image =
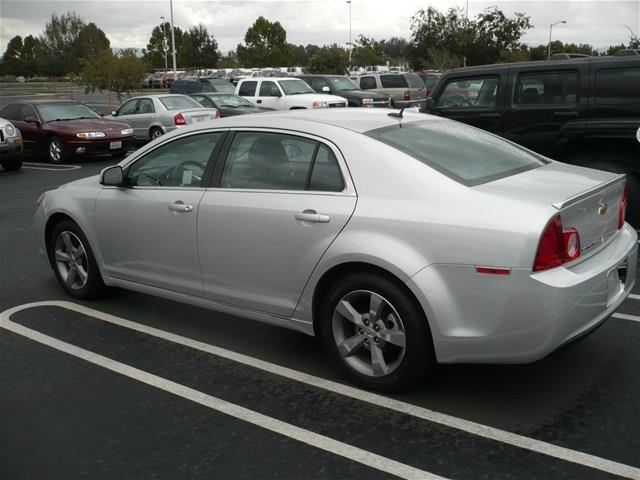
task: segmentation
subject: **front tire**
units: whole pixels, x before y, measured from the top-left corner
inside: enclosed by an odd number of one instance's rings
[[[64,220],[54,225],[49,239],[48,250],[51,263],[58,281],[68,294],[76,298],[85,299],[96,298],[104,292],[105,287],[93,253],[85,236],[77,224],[70,220]]]
[[[0,164],[4,170],[9,172],[11,171],[15,171],[19,170],[22,166],[22,158],[20,157],[14,157],[16,158],[5,159],[1,161],[0,160]]]
[[[64,151],[64,146],[62,142],[59,138],[54,136],[50,138],[48,148],[48,157],[50,162],[56,164],[62,164],[66,162],[67,156]]]
[[[404,389],[423,379],[433,368],[435,361],[432,338],[424,313],[416,300],[397,283],[385,277],[369,273],[355,273],[342,278],[330,288],[322,302],[320,310],[320,337],[333,359],[347,376],[356,383],[370,389],[382,391],[392,391]]]

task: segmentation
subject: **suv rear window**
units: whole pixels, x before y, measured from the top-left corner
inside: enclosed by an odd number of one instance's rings
[[[405,73],[401,75],[406,79],[406,80],[408,84],[411,88],[423,89],[425,85],[421,78],[416,74],[414,73]]]
[[[400,75],[381,75],[380,77],[382,88],[408,88],[408,83],[404,76]],[[422,88],[422,85],[419,87],[417,88]]]
[[[563,72],[551,72],[519,74],[516,82],[514,103],[522,105],[571,105],[577,103],[578,75],[577,71],[567,71]]]
[[[640,103],[640,67],[628,67],[626,68],[611,68],[598,70],[596,74],[595,91],[596,103],[603,105],[628,104],[636,104]]]
[[[468,186],[473,186],[543,166],[546,162],[518,146],[480,130],[460,123],[442,120],[406,123],[369,131],[365,134],[409,155],[455,180]]]

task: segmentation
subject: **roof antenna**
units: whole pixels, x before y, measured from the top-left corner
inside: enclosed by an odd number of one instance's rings
[[[402,107],[399,112],[392,112],[388,113],[388,116],[401,119],[403,118],[403,113],[406,108],[407,107]]]

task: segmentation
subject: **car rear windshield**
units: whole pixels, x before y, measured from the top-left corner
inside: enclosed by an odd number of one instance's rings
[[[70,104],[42,104],[37,107],[41,118],[43,122],[48,122],[60,120],[69,120],[85,118],[91,118],[100,117],[97,113],[86,106],[82,104]]]
[[[233,94],[235,93],[235,87],[231,82],[221,81],[217,81],[211,82],[208,84],[213,87],[211,91],[222,93],[226,93]]]
[[[195,100],[185,96],[169,96],[165,97],[161,97],[160,100],[167,110],[175,110],[195,108],[202,108],[202,106]]]
[[[459,123],[442,120],[440,121],[426,121],[406,123],[369,131],[366,134],[411,156],[459,182],[469,186],[477,185],[536,168],[545,164],[545,160],[516,145],[475,128]]]
[[[383,88],[407,88],[408,86],[407,81],[404,76],[400,75],[386,74],[380,76],[381,83]]]
[[[216,104],[221,107],[252,107],[255,105],[247,100],[239,96],[231,94],[221,94],[209,96]]]

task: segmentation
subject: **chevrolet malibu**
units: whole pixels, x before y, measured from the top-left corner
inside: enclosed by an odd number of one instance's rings
[[[370,389],[389,390],[407,387],[428,375],[437,362],[530,363],[596,328],[612,314],[633,287],[637,262],[637,233],[624,221],[627,198],[624,176],[555,162],[480,130],[438,117],[383,109],[333,110],[278,112],[205,122],[162,136],[102,173],[47,192],[40,196],[36,215],[40,238],[57,279],[70,296],[85,299],[100,295],[107,286],[120,287],[291,328],[320,338],[335,361],[352,380]]]

